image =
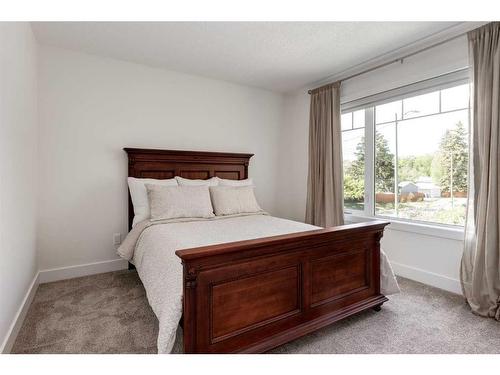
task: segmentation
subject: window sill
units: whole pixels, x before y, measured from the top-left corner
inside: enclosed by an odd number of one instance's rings
[[[412,233],[429,236],[461,241],[464,239],[464,228],[455,228],[430,224],[414,223],[388,218],[372,217],[353,214],[345,214],[345,219],[347,222],[354,223],[378,220],[388,220],[391,224],[386,228],[392,231],[392,230]]]

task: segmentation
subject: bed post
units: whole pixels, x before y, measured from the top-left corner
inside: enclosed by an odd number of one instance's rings
[[[376,264],[378,266],[376,270],[371,271],[380,274],[380,242],[383,236],[383,231],[379,232],[378,231],[375,235],[376,239],[374,244],[375,248],[375,250],[373,253],[374,260],[372,264],[375,269]],[[374,280],[375,284],[375,288],[380,294],[380,275],[376,280]],[[383,302],[373,307],[372,309],[377,312],[381,311],[381,308],[383,304]]]
[[[196,315],[196,297],[197,275],[196,269],[191,267],[189,268],[184,263],[183,268],[184,287],[183,289],[183,337],[184,353],[195,353],[196,349],[196,319],[185,319],[184,317],[192,317]]]

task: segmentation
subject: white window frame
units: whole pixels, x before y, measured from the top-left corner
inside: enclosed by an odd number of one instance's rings
[[[391,221],[391,228],[395,230],[414,232],[422,234],[458,240],[463,240],[464,227],[441,223],[430,222],[380,215],[375,215],[375,185],[374,181],[375,159],[375,127],[374,110],[375,106],[394,101],[456,86],[470,82],[468,68],[459,70],[429,79],[348,102],[341,103],[341,113],[347,113],[362,109],[365,109],[365,186],[364,211],[348,209],[344,210],[346,222],[357,222],[376,219],[382,219]]]

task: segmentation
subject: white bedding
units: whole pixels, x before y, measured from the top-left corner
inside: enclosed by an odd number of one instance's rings
[[[227,217],[216,217],[212,219],[190,220],[150,223],[146,221],[139,224],[131,231],[117,252],[127,260],[132,259],[146,290],[148,300],[159,321],[158,353],[169,353],[174,345],[178,324],[182,314],[182,268],[180,260],[175,254],[176,250],[214,244],[244,240],[296,232],[318,229],[318,227],[293,221],[277,218],[263,214],[252,214]],[[393,294],[400,291],[386,255],[382,253],[381,262],[381,292],[386,295]]]

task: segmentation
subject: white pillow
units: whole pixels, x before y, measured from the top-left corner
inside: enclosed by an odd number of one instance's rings
[[[218,178],[218,185],[221,186],[254,186],[252,178],[250,178],[242,180],[236,180],[224,179]]]
[[[162,186],[146,184],[151,212],[151,221],[155,221],[168,219],[185,218],[209,218],[215,216],[213,212],[208,186]]]
[[[189,179],[178,176],[174,176],[177,181],[179,186],[217,186],[219,181],[217,177],[213,177],[209,179],[204,180],[200,179]]]
[[[217,216],[247,213],[253,213],[262,211],[256,200],[254,193],[254,188],[250,186],[233,187],[227,186],[217,186],[213,187],[210,187],[210,194],[214,211]]]
[[[146,189],[145,184],[149,184],[165,186],[178,186],[177,182],[175,178],[170,179],[166,179],[160,180],[161,179],[140,178],[128,177],[128,184],[132,202],[134,210],[134,217],[133,221],[132,226],[134,226],[139,222],[150,218],[150,210],[147,193]]]

